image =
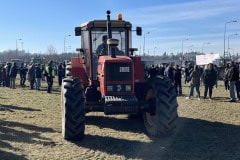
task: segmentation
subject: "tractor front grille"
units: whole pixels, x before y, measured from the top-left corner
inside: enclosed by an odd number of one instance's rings
[[[105,101],[104,112],[106,115],[113,114],[130,114],[138,113],[139,109],[140,109],[138,105],[138,101],[136,97],[134,96],[128,95],[130,96],[105,96]]]
[[[132,64],[130,63],[125,63],[121,62],[123,63],[107,63],[106,66],[106,80],[107,82],[111,82],[118,81],[116,82],[123,81],[132,81]]]

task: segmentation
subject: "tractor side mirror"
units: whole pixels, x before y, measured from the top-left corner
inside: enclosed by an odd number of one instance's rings
[[[136,48],[129,48],[130,54],[132,57],[134,52],[134,51],[138,51],[138,49]]]
[[[75,36],[81,36],[81,27],[75,27]]]
[[[84,55],[85,54],[84,49],[80,48],[76,48],[76,51],[83,54]]]
[[[76,48],[76,50],[78,53],[78,58],[80,64],[80,54],[84,55],[85,54],[84,49],[80,48]],[[82,59],[84,59],[84,56],[82,56]]]
[[[137,36],[141,36],[142,34],[142,28],[140,27],[136,27],[136,32]]]

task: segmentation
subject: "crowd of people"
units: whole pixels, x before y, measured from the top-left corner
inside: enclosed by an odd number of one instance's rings
[[[16,78],[19,73],[20,81],[20,86],[22,87],[26,87],[26,80],[28,80],[30,88],[31,89],[41,90],[41,82],[43,81],[47,81],[48,87],[46,92],[51,93],[53,84],[53,80],[57,74],[58,76],[58,83],[60,87],[62,83],[62,78],[65,77],[65,67],[66,67],[64,62],[59,64],[57,68],[57,70],[53,65],[53,61],[50,60],[47,65],[41,64],[37,64],[31,63],[27,66],[23,63],[18,67],[16,63],[7,63],[6,65],[2,64],[0,67],[0,87],[8,87],[11,89],[16,89]]]
[[[203,99],[210,98],[208,99],[212,100],[212,94],[214,86],[217,88],[218,77],[217,68],[211,63],[208,64],[206,69],[203,68],[196,65],[190,65],[185,67],[184,69],[178,65],[175,65],[173,62],[168,64],[163,64],[155,66],[153,64],[150,68],[146,68],[146,76],[151,77],[158,75],[165,76],[169,77],[175,87],[176,92],[178,96],[182,96],[182,78],[185,78],[183,82],[189,85],[189,93],[186,99],[191,99],[194,94],[194,88],[196,91],[198,101],[201,99],[200,87],[203,83],[204,87]],[[30,64],[26,66],[22,63],[19,67],[14,63],[9,63],[0,66],[0,87],[8,87],[11,89],[16,89],[16,80],[17,74],[19,74],[21,87],[26,87],[26,80],[28,80],[30,88],[31,89],[41,90],[41,82],[46,80],[48,85],[47,92],[51,94],[53,84],[53,80],[57,74],[58,76],[58,85],[61,86],[63,77],[65,77],[65,70],[66,66],[64,62],[59,64],[57,68],[53,67],[53,61],[49,61],[47,65],[37,64]],[[225,90],[229,92],[230,102],[235,102],[240,99],[240,90],[239,69],[239,65],[232,62],[226,65],[224,76],[224,82]]]
[[[163,64],[155,66],[153,64],[150,68],[146,68],[146,76],[150,77],[158,75],[165,76],[169,77],[171,79],[176,91],[177,95],[180,96],[182,95],[182,77],[186,78],[183,82],[187,85],[189,85],[189,93],[187,97],[186,98],[187,100],[192,98],[194,93],[194,88],[196,91],[197,95],[197,99],[200,100],[201,98],[200,87],[202,83],[204,87],[203,99],[207,99],[212,100],[213,97],[212,97],[214,85],[217,89],[218,85],[218,73],[217,66],[211,63],[208,64],[206,68],[203,68],[203,66],[191,65],[187,66],[183,69],[178,65],[173,64],[175,63],[170,63],[168,64]],[[240,87],[239,72],[239,68],[238,64],[237,64],[232,61],[231,63],[227,64],[227,67],[225,68],[224,77],[225,90],[230,92],[229,93],[230,98],[229,102],[235,102],[240,99]]]

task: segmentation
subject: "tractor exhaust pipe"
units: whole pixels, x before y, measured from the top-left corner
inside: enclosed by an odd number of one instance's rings
[[[111,13],[108,9],[107,14],[107,27],[108,39],[111,39],[112,37],[112,31],[110,17],[110,13]]]
[[[108,38],[107,42],[108,46],[108,55],[111,55],[112,58],[116,58],[116,56],[115,49],[112,47],[116,46],[116,41],[117,41],[119,40],[112,39],[112,30],[110,18],[110,14],[111,14],[110,10],[107,10],[107,28]]]

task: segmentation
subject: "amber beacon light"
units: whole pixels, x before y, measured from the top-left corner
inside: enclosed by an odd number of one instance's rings
[[[122,14],[120,12],[118,15],[118,20],[122,20]]]

